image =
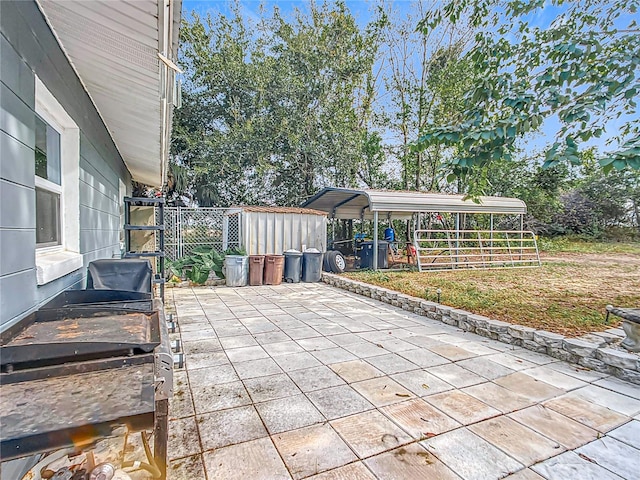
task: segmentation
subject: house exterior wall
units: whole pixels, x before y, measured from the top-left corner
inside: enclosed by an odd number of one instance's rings
[[[120,207],[123,183],[130,192],[131,177],[106,128],[94,106],[46,22],[35,1],[0,1],[0,8],[0,309],[0,332],[10,326],[63,290],[70,288],[82,288],[85,283],[87,263],[98,258],[109,258],[119,254]],[[35,135],[35,79],[36,75],[77,125],[80,132],[79,185],[79,251],[83,259],[83,267],[71,273],[43,285],[37,286],[35,251],[35,170],[34,157]]]

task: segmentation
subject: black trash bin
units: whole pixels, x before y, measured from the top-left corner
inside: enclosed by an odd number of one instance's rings
[[[284,268],[284,276],[285,282],[290,283],[299,283],[301,279],[302,275],[302,262],[303,256],[302,252],[295,250],[289,250],[284,252],[285,261]]]
[[[360,244],[361,248],[359,252],[360,262],[360,268],[365,269],[373,269],[374,264],[373,255],[373,241],[367,241]],[[384,269],[388,268],[388,260],[387,256],[388,246],[388,242],[379,240],[378,243],[378,262],[377,269]]]
[[[323,253],[316,250],[308,250],[303,253],[302,280],[304,282],[318,282],[321,280],[322,270],[322,265]]]

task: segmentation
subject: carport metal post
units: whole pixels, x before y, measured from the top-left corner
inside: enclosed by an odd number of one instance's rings
[[[378,215],[378,211],[374,211],[373,246],[373,270],[378,270],[378,222],[379,220]]]

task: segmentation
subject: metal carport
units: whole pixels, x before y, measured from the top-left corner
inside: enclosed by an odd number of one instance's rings
[[[492,246],[486,248],[494,248],[493,227],[493,214],[519,215],[520,221],[520,230],[511,233],[523,234],[523,217],[526,212],[526,204],[521,200],[513,198],[484,196],[466,200],[464,195],[455,195],[406,191],[371,190],[367,189],[361,190],[329,187],[322,190],[305,202],[303,207],[327,212],[329,219],[351,219],[374,220],[374,233],[378,231],[379,214],[384,214],[389,219],[411,219],[415,214],[435,212],[442,213],[451,213],[456,215],[456,254],[452,256],[460,257],[460,242],[469,241],[460,238],[459,214],[488,214],[492,217],[490,230]],[[374,265],[377,266],[377,235],[374,235]],[[420,240],[416,237],[416,250],[420,249]],[[538,262],[536,245],[536,258]]]

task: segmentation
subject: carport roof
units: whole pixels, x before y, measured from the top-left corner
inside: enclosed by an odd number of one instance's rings
[[[519,214],[526,214],[526,204],[521,200],[513,198],[483,196],[474,200],[465,200],[463,195],[452,195],[446,194],[400,191],[376,190],[358,190],[328,187],[324,189],[305,202],[302,207],[328,212],[329,217],[345,219],[356,219],[361,217],[370,218],[373,212],[378,212],[398,216],[406,216],[411,213],[417,212]]]

